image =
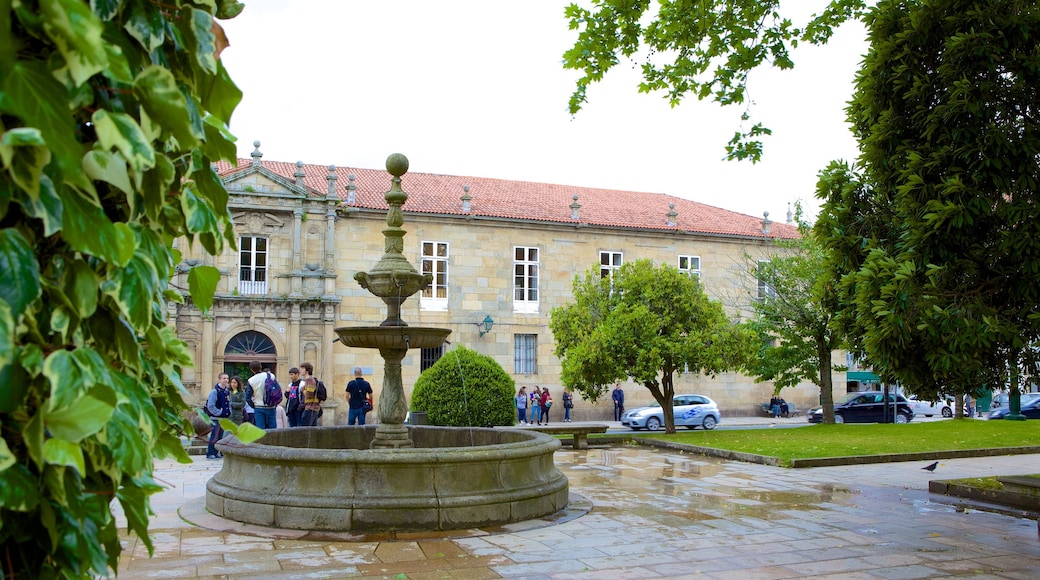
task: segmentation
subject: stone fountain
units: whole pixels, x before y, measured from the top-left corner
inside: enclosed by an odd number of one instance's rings
[[[348,347],[378,349],[384,361],[383,387],[377,406],[379,426],[308,427],[272,430],[256,443],[245,446],[232,436],[217,444],[225,459],[221,469],[207,484],[206,507],[211,513],[240,522],[287,529],[360,532],[410,530],[447,530],[510,523],[554,514],[568,506],[568,479],[554,466],[553,453],[561,446],[557,439],[537,432],[505,429],[405,426],[407,407],[400,364],[409,349],[441,347],[450,329],[410,327],[401,318],[401,303],[430,284],[431,278],[418,273],[403,255],[403,205],[408,197],[401,187],[401,178],[408,170],[408,159],[398,153],[387,158],[387,170],[392,176],[390,190],[384,195],[389,205],[384,233],[384,255],[370,271],[355,274],[356,281],[387,304],[388,316],[379,326],[336,328],[340,341]]]

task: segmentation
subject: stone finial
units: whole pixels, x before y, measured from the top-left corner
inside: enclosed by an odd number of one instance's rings
[[[677,219],[678,214],[675,210],[675,203],[669,203],[669,211],[667,215],[667,225],[673,227],[677,225]]]
[[[572,204],[570,204],[571,216],[571,220],[578,220],[580,217],[580,211],[581,206],[578,202],[578,195],[576,194],[572,196]]]
[[[328,170],[329,172],[326,179],[328,183],[327,194],[327,198],[335,198],[337,197],[335,189],[336,185],[337,177],[335,173],[335,165],[329,165]]]
[[[471,203],[472,197],[469,195],[470,187],[469,185],[463,185],[463,189],[464,193],[460,198],[462,202],[462,211],[468,214],[471,210]]]
[[[794,218],[790,203],[788,203],[788,207],[787,211],[786,222],[789,226],[794,224]]]
[[[761,222],[762,226],[762,233],[768,235],[771,233],[771,224],[773,223],[769,218],[769,212],[767,211],[763,213],[764,218]]]
[[[346,204],[354,204],[356,201],[356,193],[355,174],[348,174],[348,183],[346,187],[347,193]]]
[[[296,171],[294,172],[294,176],[296,180],[296,184],[299,188],[304,186],[304,179],[306,175],[303,169],[304,165],[302,161],[296,161]]]
[[[258,139],[253,142],[254,150],[251,154],[252,160],[252,166],[261,166],[261,159],[263,155],[259,148],[260,148],[261,143]]]

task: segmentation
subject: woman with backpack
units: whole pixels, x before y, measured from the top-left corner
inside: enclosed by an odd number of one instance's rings
[[[541,397],[540,401],[541,413],[539,424],[549,425],[549,412],[553,402],[548,388],[543,388],[541,392]]]

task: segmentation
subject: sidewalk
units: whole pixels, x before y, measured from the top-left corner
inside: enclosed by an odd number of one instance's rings
[[[743,580],[805,577],[836,578],[917,578],[960,575],[988,578],[1034,578],[1040,562],[1037,521],[949,505],[927,492],[928,480],[1040,472],[1040,455],[941,460],[935,474],[922,470],[920,462],[816,468],[794,470],[729,461],[662,449],[622,446],[578,451],[563,449],[555,454],[556,465],[569,479],[573,504],[589,510],[557,521],[549,518],[489,529],[473,529],[447,533],[387,534],[350,537],[259,529],[213,517],[202,508],[206,482],[222,463],[198,458],[190,465],[162,462],[155,475],[168,489],[153,498],[152,537],[157,551],[151,560],[139,539],[124,535],[119,578],[343,578],[354,577],[408,579],[459,578],[703,578]]]

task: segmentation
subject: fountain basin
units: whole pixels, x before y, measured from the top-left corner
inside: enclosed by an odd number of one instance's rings
[[[345,346],[361,348],[384,348],[397,349],[420,348],[438,348],[444,345],[445,339],[452,333],[450,329],[424,327],[398,326],[377,326],[373,327],[340,327],[333,330]]]
[[[559,440],[541,433],[504,429],[429,427],[409,427],[414,448],[392,449],[369,449],[376,427],[338,426],[272,430],[254,444],[242,445],[231,435],[217,445],[224,455],[222,469],[207,483],[206,506],[211,513],[239,522],[286,529],[369,532],[374,531],[449,530],[515,522],[549,515],[567,507],[568,480],[553,464],[553,454],[560,446]]]

